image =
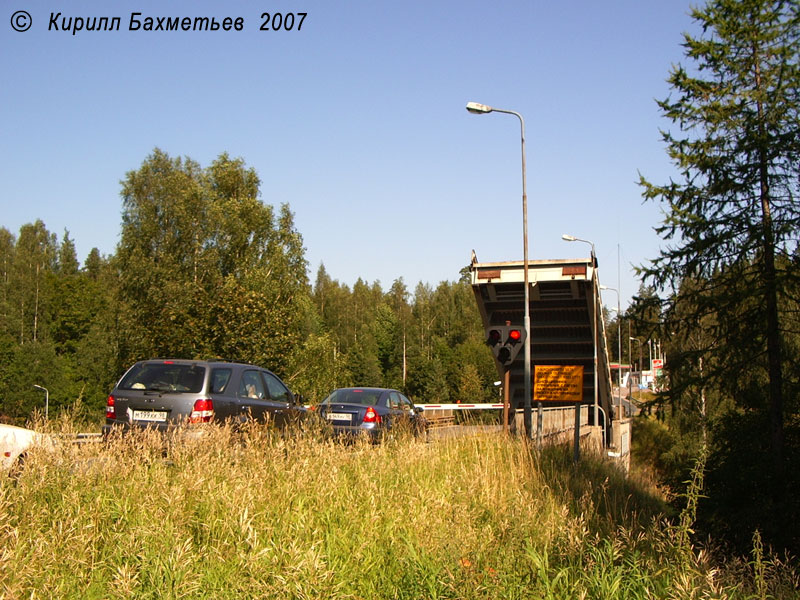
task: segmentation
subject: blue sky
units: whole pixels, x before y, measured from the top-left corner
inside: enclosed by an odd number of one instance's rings
[[[312,283],[321,262],[333,278],[351,286],[359,277],[387,288],[400,276],[409,287],[455,280],[474,248],[480,261],[522,260],[521,189],[519,120],[507,114],[470,115],[464,105],[472,100],[522,113],[526,121],[530,259],[587,257],[588,245],[561,241],[563,232],[595,242],[602,284],[617,287],[619,248],[623,305],[639,286],[629,267],[655,257],[660,243],[652,229],[661,219],[660,206],[642,203],[638,172],[661,184],[673,175],[658,130],[672,126],[661,118],[654,100],[668,96],[667,78],[671,65],[683,61],[682,32],[694,30],[689,3],[679,0],[437,2],[356,0],[164,1],[4,0],[0,31],[0,225],[17,234],[21,225],[40,219],[59,237],[68,229],[82,261],[94,246],[104,254],[114,253],[120,230],[120,181],[157,147],[174,156],[189,156],[205,167],[223,151],[242,158],[259,173],[264,203],[289,203],[306,246]],[[155,17],[244,17],[245,29],[239,32],[128,32],[127,23],[132,11]],[[121,31],[71,33],[47,30],[51,12],[73,17],[121,16]],[[307,12],[301,31],[259,32],[262,12]],[[19,33],[10,28],[10,15],[21,8],[32,14],[32,29]],[[617,305],[613,292],[604,301]]]

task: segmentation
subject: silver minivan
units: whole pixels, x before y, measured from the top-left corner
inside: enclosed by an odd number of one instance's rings
[[[137,362],[123,375],[107,399],[104,433],[110,432],[113,428],[148,427],[164,431],[171,425],[225,421],[240,423],[250,419],[273,423],[280,428],[303,417],[307,409],[295,403],[295,397],[285,384],[271,371],[254,365],[217,361],[170,359],[153,359]]]

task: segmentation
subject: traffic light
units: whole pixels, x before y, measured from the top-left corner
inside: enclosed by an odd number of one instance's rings
[[[523,328],[515,326],[507,326],[503,345],[498,354],[498,359],[501,364],[508,366],[512,364],[523,345],[526,336],[526,332]]]
[[[509,366],[514,360],[519,352],[526,337],[525,329],[516,326],[506,325],[504,326],[492,326],[487,329],[487,345],[490,346],[495,357],[502,365]]]
[[[494,354],[497,354],[496,348],[501,344],[505,335],[505,328],[500,326],[487,329],[487,343],[492,349]]]

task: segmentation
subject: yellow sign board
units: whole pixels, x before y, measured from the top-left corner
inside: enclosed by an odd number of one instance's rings
[[[583,398],[583,366],[543,365],[535,365],[533,402],[581,402]]]

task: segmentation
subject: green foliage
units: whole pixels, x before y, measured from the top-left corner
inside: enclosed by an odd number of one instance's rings
[[[476,402],[494,400],[496,392],[492,383],[497,374],[491,354],[483,343],[483,329],[470,285],[464,280],[455,283],[443,282],[434,289],[421,283],[417,286],[411,303],[403,280],[396,280],[385,294],[377,283],[370,285],[359,279],[352,289],[331,279],[324,267],[319,267],[312,295],[319,319],[319,328],[332,337],[337,352],[345,357],[350,385],[376,385],[401,389],[417,402],[443,402],[460,399]],[[465,391],[463,380],[465,371],[475,374],[472,384]]]
[[[384,383],[378,353],[378,346],[370,328],[367,324],[363,324],[355,343],[351,345],[346,361],[347,369],[350,374],[352,385],[379,387]]]
[[[463,398],[468,401],[473,398],[477,398],[481,397],[483,393],[482,384],[476,364],[467,364],[461,374],[458,387],[458,398]]]
[[[785,486],[785,494],[777,496],[773,493],[779,483],[775,481],[776,473],[765,465],[764,457],[770,452],[769,439],[753,433],[765,430],[768,425],[768,418],[763,412],[731,412],[717,422],[714,428],[714,442],[708,461],[708,473],[706,479],[707,500],[700,505],[699,523],[702,528],[722,536],[740,553],[748,552],[755,530],[773,547],[789,549],[794,554],[800,551],[800,531],[796,524],[796,516],[800,511],[800,482],[797,477],[789,477],[779,484]],[[800,428],[795,418],[786,428],[786,471],[795,474],[800,470]]]
[[[6,326],[8,332],[18,338],[20,344],[39,341],[46,336],[47,326],[47,302],[50,295],[48,275],[56,268],[56,237],[48,232],[43,222],[38,220],[33,224],[22,225],[12,253],[7,283],[8,297],[7,303],[8,319]]]
[[[0,322],[3,358],[0,362],[0,414],[13,421],[24,422],[34,409],[44,413],[44,393],[33,388],[33,384],[45,386],[50,394],[50,411],[54,412],[70,406],[79,397],[99,411],[105,400],[109,385],[118,374],[111,327],[114,313],[111,297],[114,284],[99,254],[95,257],[93,274],[81,271],[75,255],[74,244],[66,231],[60,246],[41,221],[22,227],[18,238],[0,228],[0,312],[4,318]]]
[[[21,422],[35,410],[39,410],[43,414],[45,410],[45,393],[32,387],[36,384],[47,388],[50,393],[49,403],[52,409],[56,409],[66,395],[66,389],[69,384],[63,360],[56,353],[54,345],[48,342],[32,342],[22,345],[11,346],[11,351],[6,353],[0,381],[0,393],[3,398],[2,411],[10,419]]]
[[[407,390],[410,396],[419,402],[438,403],[445,403],[451,401],[445,368],[441,360],[437,357],[430,359],[420,355],[412,355],[409,361],[410,373],[407,383]]]
[[[337,351],[335,343],[330,333],[316,334],[312,333],[292,355],[288,370],[290,374],[284,380],[296,394],[300,394],[306,403],[315,404],[324,399],[333,389],[346,386],[350,382],[351,377],[341,354]]]
[[[190,159],[173,159],[157,149],[136,172],[129,172],[123,186],[124,205],[122,235],[116,258],[120,276],[120,302],[122,310],[121,356],[124,362],[151,356],[201,357],[217,356],[268,365],[281,375],[286,369],[292,348],[308,333],[302,329],[309,309],[306,268],[302,238],[295,228],[289,206],[283,205],[276,220],[273,209],[259,201],[259,181],[253,169],[247,169],[242,161],[223,154],[206,170]]]
[[[685,488],[684,484],[688,479],[692,462],[699,450],[689,437],[682,438],[664,423],[660,421],[640,415],[632,420],[631,443],[632,458],[640,469],[650,470],[658,481],[669,489],[673,495],[679,493]]]

